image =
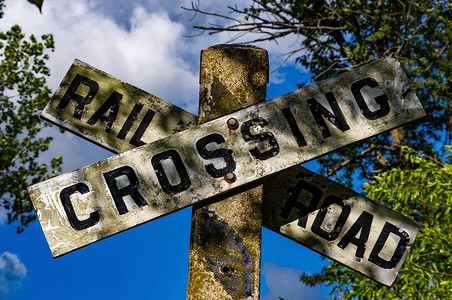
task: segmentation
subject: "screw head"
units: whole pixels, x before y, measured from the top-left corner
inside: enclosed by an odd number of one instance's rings
[[[235,174],[233,172],[229,172],[224,175],[225,182],[226,181],[228,183],[233,183],[235,182],[237,178]]]
[[[232,130],[236,130],[239,126],[239,123],[237,119],[232,117],[228,119],[226,123],[228,128]]]

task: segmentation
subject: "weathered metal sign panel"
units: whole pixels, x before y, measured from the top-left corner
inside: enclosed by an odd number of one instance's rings
[[[389,287],[395,279],[418,232],[420,225],[409,218],[402,215],[345,187],[301,167],[297,166],[275,175],[264,181],[263,225],[266,227],[357,271]]]
[[[41,114],[42,118],[116,153],[131,149],[187,129],[197,124],[197,117],[174,105],[129,84],[123,82],[81,61],[76,59],[71,66],[51,100]]]
[[[409,92],[409,83],[398,63],[391,59],[385,59],[263,103],[215,120],[80,169],[32,186],[29,191],[53,255],[57,257],[108,236],[164,215],[295,165],[312,159],[338,148],[366,138],[424,116],[424,112],[416,96]],[[232,117],[239,123],[237,129],[228,128],[226,124]]]

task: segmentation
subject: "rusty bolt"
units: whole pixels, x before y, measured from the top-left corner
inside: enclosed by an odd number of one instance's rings
[[[225,174],[224,178],[227,183],[233,183],[235,182],[237,178],[236,176],[233,172],[229,172]]]
[[[228,119],[226,123],[228,128],[232,130],[236,130],[239,126],[239,123],[237,119],[232,117]]]

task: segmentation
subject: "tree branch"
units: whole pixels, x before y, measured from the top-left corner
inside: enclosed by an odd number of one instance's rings
[[[373,150],[375,146],[370,146],[370,147],[365,149],[358,154],[351,158],[345,161],[344,161],[334,168],[333,169],[329,169],[326,175],[328,177],[329,177],[335,174],[340,170],[349,164],[355,161],[358,157],[362,157],[366,155],[368,153]]]

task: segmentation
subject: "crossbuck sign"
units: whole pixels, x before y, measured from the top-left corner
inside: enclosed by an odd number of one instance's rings
[[[386,285],[392,283],[420,226],[411,220],[320,176],[296,166],[342,147],[396,127],[425,115],[416,95],[409,90],[409,82],[399,64],[392,59],[384,59],[271,100],[197,126],[195,118],[155,97],[135,88],[132,93],[115,79],[79,61],[75,61],[43,115],[47,119],[103,146],[121,154],[29,187],[30,194],[53,255],[57,257],[106,237],[218,195],[232,193],[239,187],[244,187],[258,180],[264,180],[264,201],[263,222],[265,226],[338,261]],[[168,120],[168,126],[151,126],[153,119]],[[146,133],[154,131],[147,139]]]

